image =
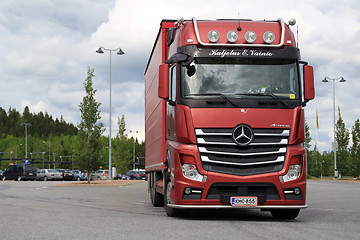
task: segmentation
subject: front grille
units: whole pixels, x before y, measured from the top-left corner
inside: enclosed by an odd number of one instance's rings
[[[204,170],[237,175],[252,175],[264,173],[280,171],[283,167],[286,155],[288,141],[290,134],[290,130],[286,129],[253,129],[254,133],[254,140],[247,146],[240,146],[235,143],[232,137],[232,128],[228,129],[196,129],[195,131],[197,139],[198,148]]]

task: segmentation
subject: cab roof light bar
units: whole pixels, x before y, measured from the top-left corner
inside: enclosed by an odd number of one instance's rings
[[[284,45],[285,33],[285,25],[284,20],[280,18],[276,21],[273,22],[280,22],[281,26],[281,38],[280,43],[276,45],[262,44],[243,44],[223,43],[206,43],[202,42],[200,36],[197,21],[195,17],[192,18],[192,19],[196,36],[199,43],[200,44],[204,46],[219,46],[230,47],[228,46],[235,47],[250,47],[248,46],[255,47],[270,47],[274,48],[283,46]]]

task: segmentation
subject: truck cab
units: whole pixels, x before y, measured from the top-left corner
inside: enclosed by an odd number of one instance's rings
[[[306,159],[305,150],[302,146],[304,139],[304,107],[308,101],[314,98],[313,68],[301,59],[294,36],[289,27],[294,21],[286,23],[281,19],[272,21],[232,20],[198,21],[194,18],[191,20],[163,21],[145,73],[146,93],[146,170],[149,174],[149,190],[152,201],[155,206],[164,204],[168,215],[174,216],[194,208],[224,208],[247,207],[271,211],[273,216],[279,218],[295,218],[301,209],[306,207]]]

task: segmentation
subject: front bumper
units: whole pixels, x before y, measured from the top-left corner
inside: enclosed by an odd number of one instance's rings
[[[241,208],[239,207],[234,207],[230,205],[184,205],[168,204],[168,206],[172,208],[183,209],[216,209],[235,208]],[[258,205],[260,206],[252,207],[247,207],[245,208],[262,209],[303,209],[308,207],[308,205]]]
[[[221,208],[232,208],[230,201],[230,197],[242,196],[251,197],[256,196],[258,199],[258,205],[250,208],[267,209],[295,209],[306,208],[306,180],[304,176],[297,180],[284,183],[280,182],[278,173],[265,174],[261,176],[249,176],[245,177],[237,176],[232,176],[216,173],[208,173],[206,182],[197,182],[189,180],[173,178],[175,197],[169,206],[175,208],[208,208],[212,209]],[[186,194],[186,188],[191,189],[190,193]],[[298,194],[295,194],[294,188],[298,190]]]

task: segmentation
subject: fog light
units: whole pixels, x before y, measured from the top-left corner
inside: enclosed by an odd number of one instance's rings
[[[299,195],[301,192],[300,188],[295,188],[294,190],[294,194]]]
[[[191,188],[187,187],[188,188],[185,188],[184,192],[186,192],[184,193],[188,195],[191,194],[192,191]]]

